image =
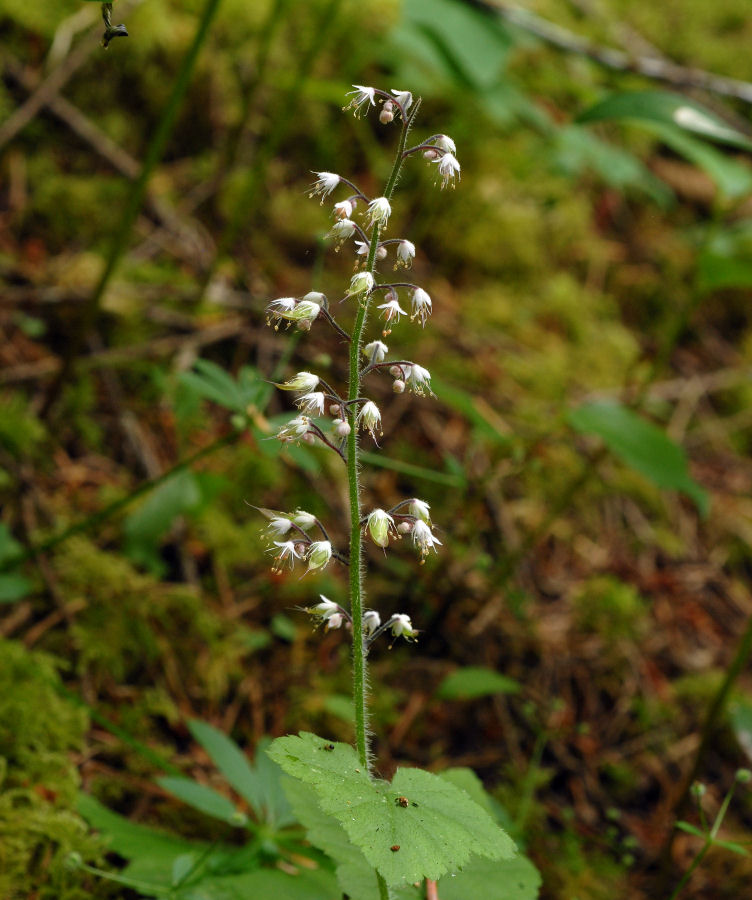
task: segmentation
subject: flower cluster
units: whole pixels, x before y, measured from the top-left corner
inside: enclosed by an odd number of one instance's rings
[[[298,413],[279,428],[275,437],[284,444],[320,442],[339,455],[347,467],[357,498],[358,432],[367,433],[374,442],[384,433],[383,413],[374,400],[361,395],[366,376],[391,375],[393,394],[409,391],[418,396],[432,396],[430,371],[412,360],[389,359],[389,348],[383,340],[404,317],[425,327],[433,310],[433,300],[424,288],[409,281],[385,281],[379,276],[378,265],[392,255],[393,269],[410,269],[416,256],[416,245],[404,237],[386,236],[393,225],[392,192],[404,161],[419,154],[435,169],[442,188],[455,185],[461,174],[455,144],[447,135],[437,134],[410,148],[404,143],[420,102],[409,91],[354,85],[346,108],[358,117],[376,108],[380,123],[402,122],[402,139],[392,175],[381,196],[370,197],[354,183],[336,172],[316,171],[307,195],[331,204],[332,225],[328,233],[338,251],[351,241],[355,263],[354,273],[338,305],[330,305],[325,295],[314,290],[301,297],[280,297],[267,305],[267,322],[277,330],[281,324],[307,332],[317,320],[328,324],[349,346],[350,381],[347,391],[339,391],[313,372],[301,371],[274,386],[293,395],[292,401]],[[290,513],[261,509],[268,520],[264,530],[275,573],[300,561],[308,566],[305,573],[324,569],[333,558],[345,566],[361,566],[362,534],[383,551],[406,537],[422,562],[442,544],[434,532],[427,502],[413,497],[389,509],[374,508],[358,522],[349,523],[357,539],[354,558],[336,549],[319,519],[300,508]],[[377,610],[362,610],[359,593],[349,609],[320,594],[320,601],[306,610],[330,631],[346,627],[363,636],[365,648],[384,632],[413,641],[418,636],[409,616],[398,612],[383,622]],[[371,304],[381,319],[381,338],[368,339],[363,332]],[[340,309],[352,311],[357,323],[350,333],[332,315]]]

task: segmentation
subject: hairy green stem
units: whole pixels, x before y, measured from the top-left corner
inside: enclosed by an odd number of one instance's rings
[[[126,251],[130,234],[143,202],[149,180],[163,154],[194,70],[197,57],[208,35],[210,26],[222,0],[207,0],[193,40],[182,61],[170,95],[157,127],[150,141],[140,174],[128,195],[128,201],[121,215],[119,224],[113,239],[104,269],[82,312],[81,317],[69,339],[61,368],[49,389],[41,412],[43,416],[47,414],[55,402],[65,384],[69,382],[78,358],[97,318],[105,292],[122,256]]]
[[[352,619],[353,662],[353,697],[355,712],[356,749],[362,765],[370,770],[367,717],[367,670],[366,663],[367,649],[364,642],[363,625],[363,602],[362,541],[357,420],[357,399],[361,393],[361,350],[362,336],[372,295],[368,294],[360,298],[350,343],[347,417],[350,427],[347,443],[347,467],[351,532],[349,557],[350,561],[349,579],[350,608]],[[382,196],[391,199],[403,161],[403,155],[411,123],[419,106],[418,100],[411,116],[404,122],[393,167]],[[376,223],[372,231],[365,271],[373,275],[381,227]]]
[[[391,895],[389,887],[384,879],[378,871],[376,873],[380,900],[391,900]]]

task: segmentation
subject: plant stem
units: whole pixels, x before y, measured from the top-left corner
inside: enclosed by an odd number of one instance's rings
[[[349,586],[353,649],[353,697],[355,713],[356,747],[361,764],[370,771],[370,766],[367,730],[367,685],[366,662],[367,651],[363,631],[363,583],[362,544],[357,419],[357,407],[354,401],[360,396],[361,382],[361,365],[360,361],[362,334],[367,318],[371,293],[360,299],[350,344],[348,386],[348,403],[347,418],[350,425],[350,432],[347,439],[347,463],[351,533],[349,557],[350,561]],[[403,124],[398,148],[392,170],[386,185],[383,196],[390,199],[396,185],[403,160],[403,153],[411,123],[419,106],[418,100],[412,114]],[[373,274],[381,227],[376,223],[372,231],[366,271]]]
[[[391,895],[387,884],[381,874],[377,871],[376,873],[379,890],[379,894],[380,900],[391,900]]]
[[[669,900],[675,900],[690,879],[694,871],[699,867],[705,856],[712,846],[712,841],[708,839],[700,850],[687,871],[678,884],[670,896]]]
[[[42,417],[49,412],[65,384],[69,382],[79,356],[94,325],[106,290],[120,260],[126,250],[133,225],[141,208],[149,180],[162,156],[189,84],[199,52],[207,37],[211,23],[222,0],[207,0],[193,40],[182,61],[171,93],[156,129],[150,141],[139,177],[129,192],[127,204],[122,212],[117,230],[113,238],[105,267],[93,292],[82,311],[81,317],[69,339],[66,352],[60,370],[48,390],[41,412]]]

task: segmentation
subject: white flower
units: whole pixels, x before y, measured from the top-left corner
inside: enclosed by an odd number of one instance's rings
[[[416,249],[414,243],[404,239],[397,244],[397,266],[403,265],[406,268],[410,266],[415,256]]]
[[[412,532],[413,542],[416,547],[420,552],[422,558],[425,558],[431,548],[436,552],[435,545],[442,545],[440,541],[434,536],[429,526],[423,520],[419,519],[415,521]]]
[[[406,374],[406,380],[408,388],[417,395],[423,396],[427,393],[432,395],[430,384],[431,376],[428,370],[414,363]]]
[[[267,319],[267,324],[270,324],[271,319],[280,319],[293,310],[297,304],[297,300],[292,297],[284,297],[273,300],[266,307]]]
[[[376,440],[375,431],[378,429],[381,434],[381,414],[377,406],[374,402],[369,400],[364,403],[357,416],[357,421],[360,427],[364,428],[370,433],[372,438]]]
[[[316,375],[309,372],[301,371],[284,383],[274,383],[278,388],[288,391],[302,391],[306,392],[311,391],[318,385],[320,378]]]
[[[309,302],[313,302],[321,306],[325,306],[326,302],[326,295],[320,292],[314,291],[310,291],[303,296],[302,301]]]
[[[344,621],[344,616],[340,613],[335,613],[326,619],[326,631],[337,629],[341,627]]]
[[[310,416],[323,416],[325,411],[326,395],[322,392],[309,392],[298,398],[295,402],[296,405],[301,411]]]
[[[410,617],[404,614],[394,614],[388,623],[394,636],[402,636],[408,640],[417,638],[418,631],[413,628]]]
[[[317,569],[325,567],[332,557],[332,547],[330,541],[318,541],[310,544],[307,555],[308,565],[308,572]]]
[[[362,621],[363,623],[363,630],[366,635],[369,635],[376,631],[381,625],[381,618],[378,612],[374,610],[369,610],[364,613]]]
[[[316,517],[310,513],[301,509],[297,509],[292,513],[291,518],[294,524],[306,531],[308,530],[316,524]]]
[[[408,508],[409,514],[422,521],[430,525],[431,521],[430,516],[430,506],[424,501],[414,497],[410,502]]]
[[[303,438],[309,430],[311,420],[306,416],[302,415],[292,419],[280,428],[276,436],[282,443],[296,442]]]
[[[356,231],[356,224],[348,218],[339,220],[335,223],[327,234],[327,237],[332,237],[341,242],[351,237]]]
[[[367,216],[367,225],[372,228],[375,224],[386,228],[391,211],[391,205],[386,197],[379,197],[369,202]]]
[[[460,165],[456,158],[450,153],[445,153],[437,162],[438,171],[442,178],[442,189],[446,188],[450,181],[454,187],[453,180],[456,174],[459,179]]]
[[[280,537],[287,533],[293,525],[293,522],[289,518],[279,515],[273,515],[269,523],[266,527],[267,531],[275,536]]]
[[[412,93],[408,91],[402,91],[395,89],[390,89],[392,94],[394,95],[397,102],[401,106],[405,113],[408,111],[413,101]]]
[[[382,509],[375,509],[367,516],[366,526],[374,543],[378,546],[384,548],[388,547],[390,534],[394,534],[394,521],[392,517]]]
[[[432,302],[430,297],[426,291],[419,287],[416,287],[413,292],[411,301],[412,307],[411,319],[419,318],[424,327],[427,317],[431,314],[432,308]]]
[[[375,340],[367,344],[362,348],[362,352],[369,358],[371,363],[379,363],[384,360],[389,348],[386,344],[379,340]]]
[[[339,605],[328,599],[322,594],[320,594],[320,598],[321,602],[312,607],[308,608],[308,612],[314,615],[320,616],[325,619],[327,619],[339,612]]]
[[[387,323],[393,320],[399,322],[401,315],[407,315],[406,311],[400,307],[398,299],[394,299],[378,306],[377,308],[385,311],[381,314]]]
[[[456,154],[456,146],[454,141],[447,135],[441,134],[436,137],[433,142],[439,148],[452,154]]]
[[[345,200],[334,204],[333,211],[334,217],[341,220],[349,219],[351,217],[353,210],[353,203],[349,200]]]
[[[352,296],[360,294],[367,294],[371,292],[374,286],[374,280],[373,275],[369,272],[358,272],[351,279],[349,290],[346,296]]]
[[[355,90],[347,93],[346,96],[354,95],[353,98],[343,110],[353,109],[357,118],[360,114],[364,105],[367,109],[369,104],[375,106],[375,88],[359,85],[353,85]]]
[[[308,300],[301,300],[294,308],[286,312],[281,312],[278,314],[280,318],[296,323],[301,330],[309,330],[312,324],[320,314],[321,307],[318,303]]]
[[[286,560],[290,569],[293,567],[295,559],[302,558],[298,550],[294,541],[279,542],[275,541],[274,546],[267,551],[275,554],[275,547],[280,551],[276,553],[272,567],[272,572],[280,572],[284,563]]]
[[[356,241],[355,245],[357,249],[357,255],[368,255],[370,248],[370,244],[362,241]],[[375,256],[377,260],[385,258],[387,251],[385,247],[380,244],[377,248]]]
[[[309,199],[315,195],[320,195],[322,204],[325,197],[332,193],[340,183],[340,175],[328,172],[313,172],[317,177],[317,181],[312,185]]]

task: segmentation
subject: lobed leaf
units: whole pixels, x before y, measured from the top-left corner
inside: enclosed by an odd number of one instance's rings
[[[513,841],[466,792],[436,775],[417,769],[398,769],[391,784],[383,781],[371,781],[351,746],[342,744],[331,744],[310,733],[276,739],[268,753],[286,772],[314,788],[322,811],[337,818],[351,841],[390,885],[409,883],[428,878],[436,880],[448,872],[460,870],[474,854],[494,859],[511,858],[517,852]]]

